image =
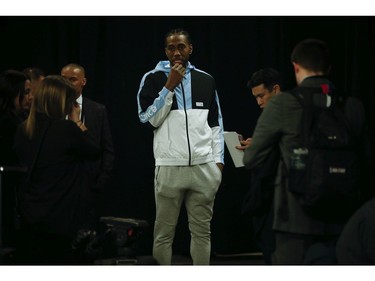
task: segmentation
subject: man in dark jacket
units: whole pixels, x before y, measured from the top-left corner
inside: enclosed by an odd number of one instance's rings
[[[80,119],[88,129],[90,134],[95,141],[95,144],[99,146],[101,150],[101,157],[96,161],[86,162],[85,167],[89,175],[90,180],[89,187],[92,192],[94,199],[95,213],[95,217],[100,215],[98,208],[103,193],[110,183],[111,177],[113,173],[114,159],[114,149],[112,141],[112,136],[109,124],[106,107],[102,104],[93,101],[83,96],[82,92],[87,80],[85,74],[85,69],[80,65],[72,63],[63,67],[61,71],[61,75],[69,80],[73,85],[76,91],[76,100],[81,108],[81,114]]]
[[[273,216],[273,205],[274,183],[273,178],[277,170],[277,162],[279,157],[279,150],[276,146],[263,165],[257,169],[251,170],[251,183],[242,205],[242,213],[251,215],[253,234],[255,241],[259,246],[264,258],[266,264],[272,264],[272,260],[271,255],[274,249],[274,237],[272,228]],[[269,100],[281,92],[281,77],[278,71],[272,68],[263,68],[253,73],[247,85],[252,94],[256,100],[259,107],[263,110],[266,106]],[[244,150],[251,145],[251,137],[244,140],[240,141],[241,145],[236,149]]]
[[[274,264],[303,264],[306,257],[306,253],[311,246],[318,242],[326,242],[335,241],[343,228],[343,222],[336,223],[319,220],[308,215],[300,205],[297,197],[289,191],[287,172],[290,167],[290,161],[292,148],[297,146],[301,132],[301,123],[303,110],[297,99],[290,94],[283,93],[270,100],[260,117],[254,132],[251,146],[245,150],[244,162],[246,167],[250,169],[255,169],[261,166],[276,145],[280,148],[281,155],[278,166],[278,172],[275,179],[274,212],[273,228],[275,232],[276,245],[272,258]],[[331,66],[328,47],[324,42],[314,39],[308,39],[301,42],[294,48],[291,57],[298,87],[306,87],[321,88],[326,94],[330,95],[333,87],[332,83],[327,77]],[[354,133],[357,138],[363,138],[365,130],[365,114],[362,104],[354,98],[348,98],[344,110]]]

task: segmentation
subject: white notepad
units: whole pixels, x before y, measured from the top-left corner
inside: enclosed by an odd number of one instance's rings
[[[239,141],[238,134],[237,132],[224,132],[224,139],[229,152],[236,168],[245,166],[244,165],[243,160],[244,155],[244,151],[238,149],[234,146],[239,146],[241,145]]]

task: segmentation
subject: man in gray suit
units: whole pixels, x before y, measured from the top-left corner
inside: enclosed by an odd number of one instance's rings
[[[301,132],[302,108],[297,100],[293,95],[285,93],[276,96],[271,99],[258,120],[253,136],[252,143],[245,151],[244,160],[247,169],[256,169],[260,167],[275,146],[280,148],[281,155],[278,166],[278,171],[275,179],[274,208],[274,216],[273,229],[275,233],[275,250],[272,256],[273,264],[303,264],[306,260],[308,251],[315,243],[327,243],[333,245],[342,230],[344,223],[327,222],[313,218],[306,213],[299,204],[297,197],[288,190],[288,177],[287,172],[290,166],[291,148],[297,146]],[[322,88],[322,93],[331,95],[334,86],[327,76],[331,67],[328,47],[324,42],[314,39],[308,39],[297,44],[292,53],[291,58],[294,69],[296,81],[299,88],[305,87]],[[362,104],[354,98],[348,98],[345,107],[345,113],[357,137],[361,137],[365,129],[365,116]]]

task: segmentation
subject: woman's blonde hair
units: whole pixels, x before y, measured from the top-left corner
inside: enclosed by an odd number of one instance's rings
[[[45,78],[41,83],[37,90],[34,94],[34,98],[32,104],[29,115],[25,122],[25,132],[27,136],[31,139],[34,134],[36,125],[36,114],[41,113],[52,119],[64,119],[66,115],[70,113],[75,99],[75,90],[72,84],[68,80],[61,76],[55,75],[50,75]]]

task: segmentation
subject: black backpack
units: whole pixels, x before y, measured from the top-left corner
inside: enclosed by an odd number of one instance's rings
[[[357,141],[343,110],[345,99],[334,94],[330,95],[324,94],[322,88],[310,88],[298,87],[290,92],[299,102],[303,109],[299,146],[292,149],[290,168],[288,174],[288,183],[289,191],[295,194],[304,210],[312,217],[326,222],[343,222],[352,214],[359,204],[359,194],[360,164],[356,145]]]

